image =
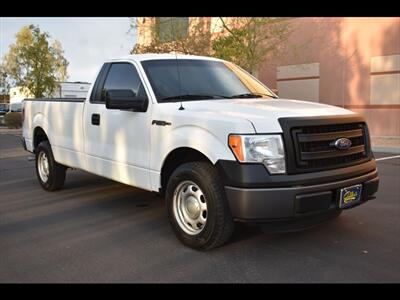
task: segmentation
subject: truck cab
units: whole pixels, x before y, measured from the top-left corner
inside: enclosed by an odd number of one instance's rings
[[[362,116],[342,108],[321,104],[280,98],[261,82],[233,63],[215,58],[172,54],[141,54],[106,61],[101,67],[86,99],[26,99],[23,103],[23,142],[25,149],[36,154],[36,172],[40,183],[45,190],[56,190],[62,188],[67,168],[78,168],[126,184],[157,193],[165,198],[169,220],[176,235],[185,245],[199,249],[211,249],[225,243],[232,234],[235,222],[260,223],[274,227],[307,227],[338,216],[342,211],[367,202],[378,189],[379,180],[370,142],[367,124]]]

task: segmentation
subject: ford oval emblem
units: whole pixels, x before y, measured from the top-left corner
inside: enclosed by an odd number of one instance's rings
[[[335,140],[333,144],[337,149],[341,150],[345,150],[350,148],[352,144],[351,140],[347,138],[340,138],[336,140]]]

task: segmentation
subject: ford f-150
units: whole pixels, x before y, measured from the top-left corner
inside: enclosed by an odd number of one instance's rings
[[[35,154],[37,178],[44,190],[54,191],[63,187],[67,168],[78,168],[132,186],[157,193],[165,198],[168,216],[174,232],[184,245],[199,249],[210,249],[223,244],[232,234],[235,222],[247,222],[285,228],[307,227],[338,216],[343,210],[357,206],[372,198],[378,187],[379,179],[371,147],[367,124],[361,115],[339,107],[304,101],[281,99],[257,79],[233,63],[214,58],[171,54],[141,54],[108,60],[100,67],[96,78],[86,98],[26,99],[23,103],[23,147]]]

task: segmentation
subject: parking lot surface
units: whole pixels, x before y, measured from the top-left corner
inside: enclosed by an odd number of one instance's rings
[[[27,159],[29,153],[24,151],[16,134],[0,134],[0,282],[205,282],[289,282],[400,282],[400,158],[379,161],[380,187],[375,200],[345,212],[338,218],[306,231],[281,234],[266,233],[256,227],[239,226],[230,242],[222,247],[209,252],[202,252],[183,247],[175,237],[169,225],[163,201],[151,193],[118,183],[78,170],[68,171],[64,189],[56,192],[47,192],[41,189],[34,170],[34,162]],[[376,157],[386,157],[394,154],[376,153]]]

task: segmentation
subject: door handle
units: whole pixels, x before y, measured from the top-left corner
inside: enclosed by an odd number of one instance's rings
[[[100,124],[100,115],[98,114],[92,114],[91,119],[91,124],[94,125],[99,126]]]

